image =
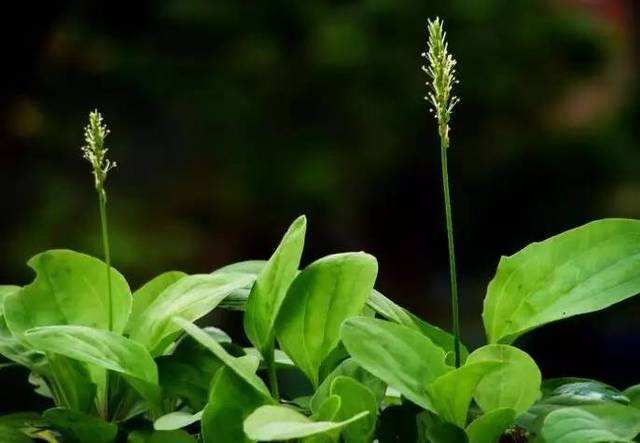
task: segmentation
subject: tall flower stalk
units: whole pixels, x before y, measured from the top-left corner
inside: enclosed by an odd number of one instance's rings
[[[105,147],[105,140],[109,133],[107,126],[103,123],[103,119],[99,111],[95,110],[89,114],[89,122],[84,131],[85,144],[82,148],[83,157],[91,164],[94,183],[98,198],[101,229],[104,257],[106,265],[107,295],[108,329],[113,331],[113,307],[111,281],[111,259],[108,229],[107,204],[107,194],[105,188],[105,183],[109,171],[115,167],[116,163],[105,157],[109,150]],[[108,418],[109,384],[109,373],[105,381],[105,391],[100,414],[106,419]]]
[[[106,265],[108,312],[108,324],[109,330],[113,330],[113,316],[111,286],[111,262],[109,238],[108,231],[107,202],[107,196],[105,188],[105,184],[108,172],[117,165],[105,157],[109,150],[105,147],[105,140],[109,133],[107,126],[103,123],[103,119],[100,113],[96,109],[89,114],[89,124],[85,127],[84,134],[86,144],[82,148],[83,156],[91,164],[95,187],[98,198],[101,227],[104,255]]]
[[[455,77],[455,71],[456,61],[449,52],[442,20],[437,18],[428,21],[428,52],[422,54],[427,61],[423,69],[429,77],[429,92],[426,99],[432,106],[431,110],[437,122],[440,142],[442,177],[449,258],[450,276],[451,306],[454,340],[455,367],[460,367],[460,332],[459,309],[456,266],[454,238],[452,216],[452,208],[448,172],[448,164],[447,153],[450,146],[449,135],[450,128],[449,124],[453,108],[460,100],[452,94],[453,85],[458,82]]]

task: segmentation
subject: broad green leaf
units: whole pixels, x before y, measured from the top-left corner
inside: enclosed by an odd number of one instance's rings
[[[56,405],[61,406],[81,412],[90,412],[94,406],[94,401],[97,391],[96,383],[92,381],[88,366],[81,362],[65,356],[49,352],[47,355],[48,366],[50,374],[47,378],[47,382],[53,396],[56,401]]]
[[[0,315],[0,354],[12,361],[33,370],[45,371],[46,360],[43,353],[35,350],[22,340],[13,334],[8,328],[4,317]]]
[[[0,442],[5,443],[32,443],[33,441],[28,435],[28,430],[31,426],[31,422],[37,422],[41,421],[37,413],[14,413],[9,415],[0,416]]]
[[[484,303],[483,318],[489,343],[511,343],[520,335],[544,324],[576,315],[597,311],[637,294],[640,290],[640,221],[627,219],[605,219],[592,222],[537,243],[533,243],[512,256],[502,258],[495,276],[489,285]]]
[[[486,412],[501,408],[510,408],[514,410],[517,416],[526,411],[540,396],[541,374],[539,369],[534,360],[526,353],[514,347],[507,345],[488,345],[478,349],[470,354],[467,359],[467,364],[485,361],[497,361],[505,363],[502,367],[484,377],[477,386],[474,397],[479,406]]]
[[[356,317],[344,322],[341,335],[344,344],[353,359],[363,368],[403,394],[407,398],[423,408],[433,410],[431,402],[426,390],[426,385],[452,369],[445,364],[445,351],[422,334],[408,327],[387,321],[364,317]]]
[[[160,406],[160,397],[157,368],[155,362],[143,346],[118,334],[108,331],[81,326],[44,326],[29,330],[24,334],[28,341],[36,348],[51,353],[59,354],[101,368],[114,371],[123,374],[131,385],[137,391],[158,410]],[[92,379],[96,379],[92,373]]]
[[[60,354],[81,361],[93,364],[100,367],[128,375],[153,383],[158,383],[157,366],[149,354],[140,344],[109,331],[80,326],[44,326],[28,330],[25,334],[29,341],[37,348],[43,351]]]
[[[179,431],[136,431],[129,435],[127,442],[130,443],[196,443],[196,439],[183,431]]]
[[[247,436],[253,440],[266,441],[274,441],[308,437],[314,435],[332,431],[337,429],[341,429],[354,422],[363,418],[369,414],[366,411],[358,414],[344,421],[338,422],[326,421],[320,422],[316,422],[288,407],[284,406],[275,406],[267,405],[259,408],[252,413],[244,422],[244,431]]]
[[[500,436],[514,423],[515,417],[515,411],[509,408],[500,408],[492,411],[481,416],[476,419],[465,429],[470,443],[494,443],[500,440]]]
[[[163,415],[154,421],[154,429],[164,431],[177,430],[188,426],[201,420],[202,418],[203,412],[202,410],[193,414],[188,412],[178,411]]]
[[[599,381],[580,378],[556,378],[544,380],[541,387],[543,397],[516,420],[518,425],[533,434],[538,434],[546,416],[555,410],[571,406],[595,405],[614,402],[627,406],[630,402],[630,398],[615,388]]]
[[[630,401],[630,405],[636,408],[640,409],[640,384],[634,385],[626,389],[622,394]]]
[[[312,413],[311,419],[315,421],[333,421],[337,416],[340,410],[342,403],[341,397],[337,395],[331,395],[326,397],[322,403],[318,406],[317,410]]]
[[[201,424],[203,439],[204,443],[245,443],[250,442],[243,430],[243,421],[255,410],[262,405],[273,403],[273,400],[267,399],[264,394],[252,388],[246,379],[250,375],[256,375],[252,372],[257,367],[258,361],[255,357],[245,356],[237,359],[237,368],[243,375],[242,377],[230,367],[225,367],[216,373],[211,389],[209,401],[203,413]]]
[[[136,323],[131,325],[130,332],[130,338],[144,345],[154,356],[159,355],[176,336],[180,328],[170,320],[174,317],[179,317],[189,321],[194,321],[205,315],[217,306],[219,302],[235,289],[243,287],[252,281],[253,277],[243,274],[222,273],[218,275],[201,274],[184,277],[168,287],[139,315]]]
[[[378,291],[374,289],[368,298],[367,305],[380,315],[388,320],[395,322],[413,329],[423,334],[427,337],[435,344],[444,349],[446,353],[454,352],[454,336],[436,326],[431,325],[395,303]],[[468,352],[465,346],[461,344],[461,351],[462,363],[466,358]]]
[[[307,267],[295,278],[288,291],[280,312],[276,326],[276,334],[281,347],[307,376],[315,387],[320,383],[319,370],[323,361],[338,344],[341,323],[346,319],[360,314],[373,287],[377,273],[377,261],[373,256],[363,253],[345,253],[328,256],[318,260]]]
[[[352,358],[348,358],[342,362],[325,378],[312,397],[310,403],[311,410],[315,413],[330,395],[331,385],[335,378],[339,376],[345,376],[350,377],[361,383],[368,388],[373,393],[377,403],[380,403],[384,398],[386,386],[381,380],[365,370],[359,365]]]
[[[96,417],[73,410],[62,408],[55,408],[45,411],[43,415],[44,419],[50,423],[52,427],[61,433],[66,440],[70,441],[100,443],[112,443],[115,439],[118,429],[116,425],[112,423],[108,423]]]
[[[159,357],[155,360],[158,366],[160,383],[163,389],[163,394],[167,397],[184,401],[193,411],[203,409],[207,402],[212,379],[217,370],[221,368],[223,364],[213,353],[188,335],[178,345],[173,354]]]
[[[245,310],[244,321],[244,329],[250,341],[265,357],[270,356],[273,350],[275,335],[275,322],[288,289],[297,274],[301,256],[303,251],[306,228],[306,216],[300,216],[294,221],[285,234],[277,248],[258,276],[251,290]]]
[[[430,398],[433,408],[443,420],[454,424],[461,428],[466,425],[469,406],[471,402],[473,394],[481,380],[499,368],[503,363],[499,361],[480,361],[478,362],[468,362],[464,366],[448,372],[442,375],[437,378],[427,386],[427,391]]]
[[[4,305],[6,321],[11,331],[19,337],[27,330],[38,326],[75,325],[107,330],[109,326],[107,280],[105,263],[91,256],[68,250],[51,250],[37,255],[29,260],[28,265],[37,273],[34,281],[17,292],[6,296]],[[116,269],[111,268],[111,288],[113,331],[119,334],[123,331],[127,322],[131,308],[131,292],[125,279]]]
[[[463,429],[451,423],[444,421],[437,415],[429,411],[424,411],[417,416],[418,439],[416,440],[420,443],[467,443],[468,439]]]
[[[546,417],[542,430],[542,436],[548,443],[582,443],[631,442],[640,431],[640,411],[632,407],[624,406],[614,403],[564,408],[552,412]]]
[[[340,397],[336,395],[332,395],[325,399],[323,403],[319,406],[318,410],[311,415],[311,420],[315,422],[328,421],[335,421],[342,403]],[[300,441],[303,443],[339,443],[341,429],[334,429],[334,430],[304,438]]]
[[[173,319],[176,324],[197,341],[212,352],[215,356],[234,372],[240,378],[266,399],[271,399],[269,391],[261,379],[251,371],[246,371],[246,364],[239,362],[240,358],[236,358],[227,353],[222,346],[204,331],[195,325],[181,318],[177,317]]]
[[[0,424],[0,440],[4,443],[33,443],[33,440],[28,436],[22,430],[13,428]]]
[[[266,260],[248,260],[230,264],[217,269],[211,273],[213,275],[225,273],[241,273],[253,275],[257,277],[265,266],[266,266],[267,262]]]
[[[624,404],[629,404],[630,400],[622,392],[611,386],[596,380],[577,378],[556,378],[544,380],[541,386],[543,397],[541,401],[548,404],[552,404],[560,406],[574,406],[599,403],[612,401]]]
[[[367,416],[347,426],[343,432],[343,438],[346,443],[366,443],[372,440],[377,420],[377,415],[378,403],[374,395],[366,386],[352,378],[344,376],[336,376],[331,385],[331,396],[338,396],[341,402],[338,414],[334,419],[344,421],[364,411],[368,412]]]
[[[169,271],[155,277],[133,293],[132,300],[132,308],[128,323],[127,330],[128,330],[139,321],[139,316],[165,289],[187,275],[186,273],[179,271]]]

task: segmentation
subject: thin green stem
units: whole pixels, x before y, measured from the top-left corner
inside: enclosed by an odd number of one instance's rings
[[[108,223],[106,205],[106,194],[104,189],[98,189],[98,194],[100,215],[102,234],[103,246],[106,268],[108,303],[107,309],[108,315],[108,326],[109,330],[113,330],[112,294],[111,285],[111,265],[110,248],[108,232]]]
[[[265,354],[265,362],[267,367],[268,377],[272,395],[277,401],[280,397],[277,376],[277,371],[275,361],[275,352],[273,347]]]
[[[455,252],[452,216],[452,209],[449,185],[447,151],[449,147],[448,130],[446,126],[440,126],[441,154],[442,178],[443,187],[448,245],[450,274],[451,308],[453,325],[454,343],[455,366],[457,369],[460,365],[460,338],[459,309]]]
[[[108,232],[108,222],[106,205],[107,201],[106,193],[103,186],[97,187],[102,236],[104,255],[106,266],[107,290],[107,302],[108,324],[108,330],[113,331],[113,318],[111,280],[111,263],[110,248]],[[110,385],[110,374],[107,370],[105,377],[105,382],[104,403],[102,413],[104,419],[108,420],[109,411]]]

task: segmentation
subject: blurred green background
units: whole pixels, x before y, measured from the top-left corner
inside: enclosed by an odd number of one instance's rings
[[[424,100],[426,78],[420,69],[427,18],[439,15],[446,21],[451,49],[459,62],[459,106],[454,113],[450,157],[459,266],[464,341],[475,347],[484,341],[479,312],[486,287],[502,254],[511,254],[530,243],[594,219],[606,217],[640,217],[640,96],[637,79],[639,2],[631,0],[437,0],[286,1],[192,0],[94,2],[77,0],[18,5],[19,10],[6,13],[8,51],[0,101],[0,240],[0,275],[4,284],[25,284],[33,277],[24,262],[40,250],[65,247],[101,256],[97,208],[88,164],[81,158],[82,132],[89,110],[100,108],[112,131],[108,145],[118,165],[108,180],[113,260],[134,288],[161,271],[206,272],[233,261],[268,257],[289,223],[300,213],[308,214],[310,224],[304,263],[334,251],[367,250],[381,262],[378,289],[431,322],[448,329],[448,270],[442,206],[438,147],[434,124]],[[640,346],[640,300],[631,300],[612,310],[567,321],[530,334],[519,343],[538,360],[545,376],[576,375],[599,377],[620,387],[640,381],[640,358],[629,351]],[[216,320],[240,336],[238,317],[232,315]],[[29,392],[21,374],[8,370],[19,392]]]

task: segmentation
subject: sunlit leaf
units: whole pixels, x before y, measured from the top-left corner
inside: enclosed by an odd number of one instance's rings
[[[542,436],[546,441],[556,443],[593,443],[616,442],[631,442],[640,431],[640,411],[635,408],[612,403],[605,404],[564,408],[552,412],[546,417],[542,430]]]
[[[178,271],[169,271],[155,277],[133,293],[132,298],[132,308],[127,328],[128,330],[139,321],[138,319],[141,313],[168,287],[187,275],[186,273]]]
[[[144,345],[154,356],[159,355],[176,336],[180,329],[172,320],[173,317],[179,317],[189,321],[194,321],[208,313],[217,306],[219,302],[235,289],[246,286],[254,278],[245,274],[222,273],[218,275],[201,274],[184,277],[168,287],[143,311],[139,314],[137,322],[130,327],[130,338]]]
[[[363,253],[346,253],[327,256],[311,264],[296,277],[289,289],[279,315],[276,327],[278,340],[282,348],[317,388],[319,381],[319,370],[323,361],[339,343],[340,326],[345,319],[357,315],[361,312],[374,285],[377,272],[377,262],[373,256]]]
[[[484,303],[483,318],[489,343],[511,343],[521,334],[547,323],[576,315],[600,310],[637,294],[640,290],[640,221],[625,219],[605,219],[592,222],[537,243],[533,243],[512,256],[502,258],[495,276],[489,285]]]
[[[69,250],[51,250],[35,255],[27,263],[37,273],[34,281],[17,292],[6,296],[4,306],[7,323],[14,334],[20,335],[33,327],[53,325],[77,325],[109,330],[108,297],[106,271],[106,264],[93,257]],[[131,293],[125,278],[112,267],[111,272],[111,287],[113,326],[113,331],[122,332],[128,319],[131,308]]]
[[[285,234],[277,248],[258,276],[251,290],[245,310],[244,321],[244,329],[251,343],[265,356],[269,356],[273,351],[273,346],[275,335],[275,322],[288,289],[297,274],[304,245],[304,240],[306,229],[306,218],[302,215],[294,221]]]
[[[508,345],[487,345],[476,350],[468,356],[467,364],[486,361],[498,361],[503,363],[502,367],[487,375],[481,380],[476,388],[474,397],[479,406],[486,412],[501,408],[512,408],[518,416],[528,409],[540,396],[541,374],[539,369],[534,360],[523,351]]]
[[[349,424],[361,419],[368,415],[366,411],[356,415],[347,420],[339,422],[326,421],[316,422],[288,407],[282,406],[273,406],[267,405],[259,408],[250,415],[244,422],[244,430],[247,436],[253,440],[266,441],[274,441],[308,437],[313,435],[320,434],[334,430],[343,428]]]
[[[341,333],[342,339],[349,353],[356,362],[366,370],[400,392],[410,400],[424,408],[433,410],[430,399],[426,391],[426,385],[452,369],[445,364],[445,352],[441,347],[437,346],[422,334],[408,327],[387,321],[364,317],[357,317],[345,321]]]
[[[428,384],[427,391],[434,409],[442,419],[461,427],[466,425],[468,409],[475,391],[481,380],[499,368],[503,363],[499,361],[486,361],[468,362],[464,366],[448,372],[438,377],[432,382]]]
[[[508,428],[514,423],[515,417],[515,411],[509,408],[500,408],[484,414],[477,418],[465,429],[470,443],[494,443],[499,441],[500,437],[504,432]]]

